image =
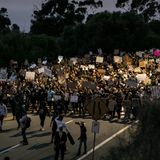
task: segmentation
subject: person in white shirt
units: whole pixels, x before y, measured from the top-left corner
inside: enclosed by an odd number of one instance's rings
[[[7,109],[6,105],[4,104],[2,99],[0,99],[0,131],[2,131],[2,128],[4,117],[6,117],[8,112]]]

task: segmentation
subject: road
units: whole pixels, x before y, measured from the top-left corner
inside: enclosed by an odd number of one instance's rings
[[[11,160],[54,160],[54,155],[55,153],[53,148],[53,144],[50,144],[51,134],[51,129],[49,125],[51,118],[47,117],[45,124],[45,131],[40,131],[40,121],[38,116],[29,114],[32,120],[31,127],[27,130],[27,134],[29,145],[24,146],[19,142],[22,140],[21,131],[16,129],[17,128],[17,124],[15,120],[4,120],[4,131],[0,133],[0,160],[7,156],[11,157]],[[81,118],[76,117],[76,118],[69,117],[65,117],[64,120],[75,141],[75,145],[71,145],[67,140],[67,151],[65,155],[65,160],[85,160],[92,159],[93,154],[93,143],[94,135],[91,130],[93,121],[91,117]],[[110,148],[115,145],[119,143],[118,138],[119,136],[126,137],[126,131],[132,126],[128,124],[116,123],[112,123],[103,120],[99,120],[100,124],[100,130],[98,134],[96,134],[95,150],[94,159],[99,160],[104,158]],[[78,157],[76,156],[78,148],[79,143],[78,139],[80,132],[80,127],[74,123],[78,121],[84,121],[87,129],[87,155],[82,155]],[[82,154],[83,152],[83,145],[82,147]]]

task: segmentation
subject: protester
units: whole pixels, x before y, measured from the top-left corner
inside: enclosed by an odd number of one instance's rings
[[[83,143],[84,145],[84,150],[83,154],[86,154],[87,150],[87,133],[86,135],[87,130],[84,124],[84,122],[75,122],[76,125],[77,123],[80,127],[80,137],[78,138],[79,142],[79,146],[77,155],[78,157],[81,153],[81,149]]]
[[[55,120],[55,119],[58,115],[58,113],[54,112],[52,116],[51,122],[50,123],[50,127],[52,127],[52,131],[51,142],[49,143],[53,143],[53,141],[57,128],[57,124]]]
[[[47,107],[45,102],[43,102],[45,101],[41,102],[41,105],[38,111],[39,116],[40,120],[40,126],[41,126],[40,130],[42,131],[46,130],[44,129],[44,125],[45,121],[47,115],[48,116],[50,117],[50,114]]]
[[[22,144],[24,145],[28,145],[28,141],[26,136],[26,132],[27,126],[26,128],[27,120],[27,113],[25,113],[21,116],[23,117],[19,120],[20,122],[20,123],[22,134],[23,139]]]
[[[55,160],[58,160],[59,154],[60,151],[61,153],[61,160],[64,160],[64,156],[66,148],[67,135],[66,132],[63,131],[63,125],[59,125],[58,130],[58,132],[57,130],[55,135],[54,142],[54,148],[56,153],[55,154]]]
[[[0,99],[0,131],[2,131],[3,121],[5,119],[3,118],[7,116],[7,111],[8,113],[6,105],[3,103],[2,96]]]

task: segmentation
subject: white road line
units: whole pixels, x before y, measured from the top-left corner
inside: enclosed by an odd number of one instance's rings
[[[2,154],[11,150],[20,146],[22,145],[20,143],[7,149],[0,152],[0,154]]]
[[[69,121],[64,124],[68,124],[74,121],[72,120]]]
[[[0,152],[0,155],[11,150],[16,148],[22,145],[21,143],[18,144],[13,146]],[[42,133],[34,133],[36,134],[32,134],[27,137],[29,138],[33,136],[41,134]],[[74,121],[72,120],[68,121],[64,124],[68,124]]]
[[[110,137],[95,147],[95,150],[99,149],[101,147],[105,144],[109,142],[110,141],[123,132],[131,127],[133,125],[129,125],[125,127],[116,133],[114,134]],[[78,160],[82,160],[87,157],[87,156],[93,152],[93,149],[90,150],[84,155],[77,159]],[[138,121],[137,121],[134,123],[138,123]]]

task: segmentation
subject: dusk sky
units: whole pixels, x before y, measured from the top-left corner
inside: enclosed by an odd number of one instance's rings
[[[30,19],[31,21],[33,11],[37,6],[40,7],[40,5],[42,2],[42,0],[0,0],[0,8],[3,7],[7,8],[8,12],[8,15],[11,20],[12,24],[15,23],[18,25],[19,25],[21,31],[23,31],[28,32],[30,27]],[[116,0],[103,0],[104,7],[101,9],[99,10],[107,10],[112,12],[113,10],[117,11],[119,9],[116,9],[115,5],[116,1],[115,3]]]

